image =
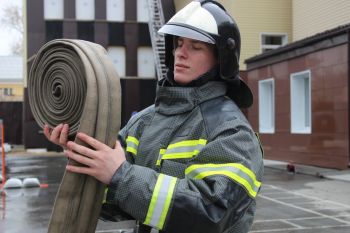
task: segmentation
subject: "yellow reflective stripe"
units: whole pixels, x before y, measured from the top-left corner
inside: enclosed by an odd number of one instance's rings
[[[136,137],[128,136],[126,140],[126,142],[131,142],[137,145],[138,147],[139,143],[138,139],[134,138]]]
[[[223,175],[228,177],[234,180],[244,186],[248,192],[252,197],[256,197],[257,193],[257,192],[252,189],[251,185],[247,181],[236,174],[229,171],[207,171],[209,172],[204,172],[199,174],[195,177],[193,178],[198,179],[202,179],[208,176],[217,175]]]
[[[164,175],[162,174],[161,173],[158,177],[154,190],[152,196],[148,211],[145,219],[144,224],[148,225],[150,224],[151,218],[153,215],[154,210],[156,202],[157,202],[158,196],[159,191],[163,180],[164,179]]]
[[[190,140],[182,141],[172,144],[169,145],[167,149],[175,148],[177,147],[188,146],[205,145],[206,145],[207,140],[203,139],[199,139],[197,140]]]
[[[171,202],[175,187],[177,179],[173,177],[171,181],[170,185],[166,199],[166,201],[164,205],[164,208],[162,212],[158,226],[158,229],[163,229],[166,217],[170,207]]]
[[[162,157],[166,151],[166,149],[160,149],[159,155],[157,159],[156,164],[158,166],[162,165],[161,164]]]
[[[186,176],[196,179],[202,179],[208,176],[217,175],[223,175],[228,177],[242,185],[248,192],[252,197],[256,197],[258,191],[261,185],[261,183],[256,178],[255,174],[249,169],[242,164],[234,163],[227,164],[202,164],[192,165],[188,167],[185,171]]]
[[[103,204],[106,203],[107,194],[108,190],[108,186],[107,188],[106,186],[104,194],[103,203],[102,201]]]
[[[139,143],[139,142],[136,138],[132,136],[128,136],[126,140],[127,145],[126,150],[126,151],[131,153],[135,155],[137,155],[137,151]]]
[[[259,187],[261,186],[261,182],[259,182],[256,178],[255,174],[249,169],[243,165],[238,163],[228,163],[226,164],[195,164],[188,167],[185,171],[185,173],[186,175],[190,173],[196,169],[203,168],[213,168],[230,167],[234,167],[238,168],[243,171],[251,178],[255,185]]]
[[[196,150],[187,152],[174,153],[164,154],[162,157],[162,159],[176,159],[187,158],[191,158],[198,154],[199,152],[199,150]]]
[[[162,174],[159,174],[152,196],[146,217],[144,223],[145,224],[156,228],[162,230],[164,226],[165,221],[168,214],[175,188],[177,180],[178,178]]]
[[[135,156],[137,154],[137,150],[135,148],[131,147],[128,146],[126,149],[126,151],[134,154]]]
[[[260,148],[262,155],[263,158],[264,156],[264,150],[260,139],[260,135],[256,132],[255,133],[256,137],[257,137]]]

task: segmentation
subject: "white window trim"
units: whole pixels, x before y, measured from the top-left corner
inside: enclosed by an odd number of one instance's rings
[[[147,23],[149,21],[148,10],[144,11],[143,13],[138,10],[140,10],[140,8],[141,4],[145,4],[144,3],[148,4],[147,0],[137,0],[136,4],[137,6],[136,12],[137,16],[137,22],[142,23]],[[146,12],[146,14],[144,15],[142,14],[144,13]],[[145,16],[146,15],[148,16]]]
[[[59,20],[64,19],[64,0],[58,0],[57,3],[59,4],[56,9],[55,14],[58,12],[62,14],[57,15],[54,15],[54,17],[51,13],[53,12],[48,12],[48,10],[52,9],[46,4],[49,4],[49,1],[45,0],[44,0],[43,4],[44,10],[44,20]]]
[[[312,132],[312,89],[311,84],[312,86],[312,80],[311,71],[309,70],[293,73],[290,74],[290,117],[291,123],[290,121],[291,127],[291,133],[296,134],[311,134]],[[309,118],[308,120],[311,126],[300,129],[296,128],[293,115],[294,110],[293,112],[294,101],[295,99],[293,95],[294,95],[293,88],[294,90],[293,83],[293,79],[296,78],[300,78],[300,76],[306,74],[307,74],[309,79],[309,95],[310,93],[309,99],[309,103],[308,103],[310,110]]]
[[[288,44],[288,34],[286,33],[272,33],[262,32],[264,33],[260,33],[260,51],[262,54],[263,50],[264,49],[276,49],[285,45]],[[282,45],[263,45],[263,41],[262,40],[263,36],[283,36],[283,38]]]
[[[3,93],[4,91],[4,96],[13,96],[13,88],[4,88],[3,91],[4,89]]]
[[[275,83],[274,78],[267,78],[269,79],[260,80],[259,83],[259,133],[268,133],[272,134],[275,133]],[[261,116],[263,104],[262,105],[262,100],[260,97],[261,91],[260,87],[262,86],[260,85],[265,83],[271,83],[272,85],[272,94],[271,92],[272,98],[272,114],[271,112],[272,118],[272,127],[270,128],[262,128],[261,125]]]
[[[107,53],[110,58],[111,59],[116,70],[120,78],[125,78],[126,74],[126,48],[123,46],[109,46],[107,49]],[[121,64],[121,70],[117,68],[113,61],[114,57],[111,57],[111,54],[110,54],[113,49],[116,49],[122,53],[123,57],[118,57],[119,60],[120,58],[123,62]]]
[[[91,17],[87,17],[87,15],[83,14],[81,15],[79,12],[78,7],[79,9],[78,1],[76,0],[75,3],[75,9],[76,7],[75,12],[76,20],[79,21],[94,21],[96,18],[96,11],[95,7],[96,8],[95,2],[96,1],[92,0],[92,4],[93,10]]]
[[[108,0],[106,2],[106,8],[107,6],[106,13],[106,20],[109,22],[124,22],[125,20],[125,4],[126,0],[121,0],[122,4],[121,3],[122,7],[122,13],[120,18],[118,17],[114,17],[111,15],[109,14],[112,14],[111,10],[110,12],[108,7],[110,3],[111,4],[113,3]],[[119,19],[114,19],[117,18]],[[115,14],[114,12],[113,14]]]
[[[146,78],[147,79],[154,79],[156,76],[157,75],[155,70],[156,68],[155,66],[153,52],[152,47],[146,46],[141,46],[137,48],[137,76],[142,79]],[[140,60],[140,53],[142,50],[145,51],[144,49],[151,52],[152,54],[153,55],[149,57],[153,60],[152,61],[149,65],[149,68],[154,70],[151,71],[152,74],[151,75],[147,75],[141,74],[141,64],[139,58]]]

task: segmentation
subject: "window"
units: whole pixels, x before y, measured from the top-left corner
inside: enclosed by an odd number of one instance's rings
[[[137,57],[138,55],[138,77],[146,77],[155,78],[155,67],[153,51],[151,47],[139,47],[137,53],[138,51]]]
[[[148,6],[147,0],[137,0],[137,21],[140,22],[148,22],[149,19]]]
[[[4,95],[7,96],[12,96],[13,94],[13,89],[11,88],[4,88]]]
[[[125,17],[125,10],[124,3],[125,5],[125,0],[107,0],[107,2],[106,7],[107,7],[106,11],[107,17],[107,21],[124,21]]]
[[[262,34],[261,37],[261,52],[267,52],[267,51],[275,49],[287,44],[288,43],[288,39],[286,34]]]
[[[64,10],[63,5],[64,5],[63,1],[65,0],[44,0],[44,19],[48,20],[57,19],[63,19],[64,17]]]
[[[76,3],[76,19],[79,20],[94,20],[95,18],[95,1],[93,0],[76,0],[75,5]]]
[[[291,132],[294,133],[305,133],[303,134],[311,133],[311,75],[310,70],[291,74]]]
[[[119,46],[108,47],[108,53],[115,67],[117,72],[120,77],[124,77],[126,76],[125,71],[125,49],[126,48]]]
[[[274,133],[275,129],[275,109],[274,88],[274,79],[270,78],[272,79],[268,79],[259,81],[259,132],[262,133]]]

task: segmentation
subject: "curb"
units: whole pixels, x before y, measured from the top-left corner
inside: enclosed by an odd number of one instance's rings
[[[289,172],[302,174],[315,176],[321,178],[326,178],[326,179],[342,181],[346,182],[350,182],[350,169],[342,170],[324,168],[312,166],[297,164],[293,164],[282,161],[280,161],[264,159],[264,166],[267,167],[275,169],[282,170]]]

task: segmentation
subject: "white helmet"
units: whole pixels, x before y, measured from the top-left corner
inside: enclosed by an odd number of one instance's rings
[[[243,82],[239,76],[239,60],[241,43],[239,30],[237,25],[233,18],[228,14],[223,6],[214,0],[197,0],[191,2],[173,16],[158,32],[165,34],[165,41],[166,57],[165,62],[168,69],[173,70],[174,61],[173,50],[174,50],[173,37],[178,36],[197,40],[216,45],[220,70],[220,77],[228,83],[228,91],[227,95],[235,101],[238,106],[243,108],[250,107],[253,102],[253,96],[249,87]]]

